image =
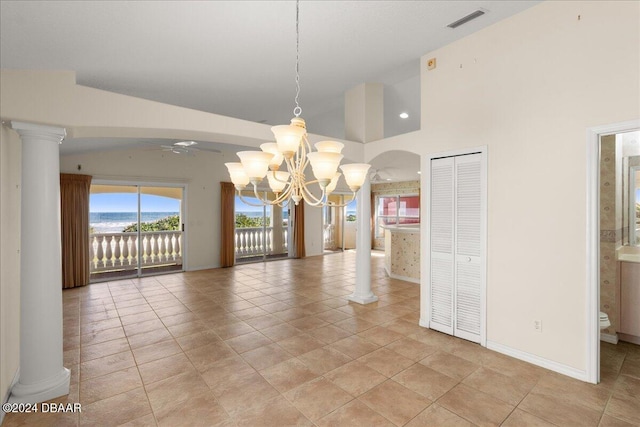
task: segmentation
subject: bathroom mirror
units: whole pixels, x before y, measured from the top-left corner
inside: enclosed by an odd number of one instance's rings
[[[629,202],[629,243],[633,246],[640,246],[640,166],[629,166]]]

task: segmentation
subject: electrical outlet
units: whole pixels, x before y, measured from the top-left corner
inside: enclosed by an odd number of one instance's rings
[[[534,330],[537,332],[541,333],[542,331],[542,321],[540,320],[534,320]]]

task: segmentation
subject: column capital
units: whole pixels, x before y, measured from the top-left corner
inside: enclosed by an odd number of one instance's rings
[[[56,142],[60,144],[66,136],[66,129],[64,128],[30,123],[17,121],[10,121],[10,127],[18,133],[22,137],[26,136],[29,137],[36,137]]]

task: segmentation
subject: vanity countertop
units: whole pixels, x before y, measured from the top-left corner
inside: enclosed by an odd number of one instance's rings
[[[633,262],[640,263],[640,247],[634,246],[620,246],[616,252],[618,261]]]

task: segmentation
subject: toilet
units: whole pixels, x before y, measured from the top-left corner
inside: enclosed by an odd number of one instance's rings
[[[603,330],[609,327],[611,324],[609,319],[607,313],[601,312],[600,310],[599,315],[600,329]]]

